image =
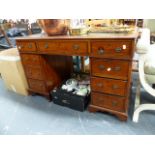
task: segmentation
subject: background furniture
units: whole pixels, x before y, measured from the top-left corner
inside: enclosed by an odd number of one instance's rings
[[[151,103],[140,104],[140,94],[141,84],[147,93],[148,92],[151,95],[155,97],[155,89],[153,88],[152,88],[155,83],[155,59],[154,61],[155,55],[155,45],[150,45],[150,30],[148,29],[142,29],[142,32],[141,37],[137,44],[137,52],[139,55],[139,78],[140,82],[138,84],[136,93],[135,104],[135,110],[133,116],[133,120],[134,122],[138,122],[140,112],[144,111],[145,110],[155,110],[155,104]]]
[[[39,93],[46,96],[50,99],[50,91],[56,86],[62,83],[63,79],[68,79],[73,70],[72,60],[72,56],[90,56],[90,66],[91,88],[91,103],[89,107],[89,111],[93,112],[100,111],[105,111],[109,112],[118,116],[120,120],[127,120],[128,112],[128,103],[130,88],[131,77],[132,63],[132,59],[134,50],[135,42],[138,34],[131,34],[96,34],[80,36],[57,36],[49,37],[43,34],[39,35],[33,35],[28,37],[18,38],[16,42],[17,43],[17,47],[20,52],[22,62],[26,75],[29,86],[29,92]]]
[[[3,50],[0,54],[0,73],[7,89],[19,94],[24,95],[28,95],[28,91],[27,90],[28,86],[27,82],[23,68],[17,48],[9,48],[11,49]]]

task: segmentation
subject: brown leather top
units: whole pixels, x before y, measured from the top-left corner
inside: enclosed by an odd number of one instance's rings
[[[64,35],[58,36],[46,36],[48,35],[43,33],[39,34],[32,35],[21,37],[17,37],[16,40],[29,40],[33,39],[31,40],[36,39],[38,40],[43,39],[51,39],[49,40],[54,39],[117,39],[115,38],[120,39],[118,38],[123,39],[134,39],[138,37],[138,33],[136,32],[132,33],[90,33],[87,35],[82,35],[74,36],[68,35],[62,36]]]

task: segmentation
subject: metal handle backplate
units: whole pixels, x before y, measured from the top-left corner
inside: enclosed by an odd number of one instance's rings
[[[119,48],[115,48],[116,53],[117,52],[121,52],[122,50],[122,48],[118,47]]]
[[[74,44],[72,48],[75,50],[77,50],[81,47],[79,45],[75,44],[75,46]]]

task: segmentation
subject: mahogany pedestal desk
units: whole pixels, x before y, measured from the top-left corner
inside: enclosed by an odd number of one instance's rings
[[[137,34],[107,34],[92,34],[81,36],[57,36],[49,37],[44,34],[34,35],[26,37],[17,38],[16,42],[21,58],[29,86],[29,92],[34,93],[38,93],[50,97],[50,92],[53,88],[61,83],[65,79],[69,78],[71,72],[73,67],[72,62],[72,56],[89,56],[90,60],[91,93],[91,103],[88,108],[90,112],[103,111],[109,112],[116,115],[120,120],[127,120],[128,114],[128,102],[130,91],[130,87],[132,67],[132,60],[136,38],[137,38]]]

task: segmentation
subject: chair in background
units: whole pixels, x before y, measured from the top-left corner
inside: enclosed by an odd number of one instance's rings
[[[140,93],[141,85],[147,93],[148,93],[154,97],[155,97],[155,89],[153,88],[155,85],[155,44],[151,45],[150,44],[150,30],[146,28],[144,29],[142,29],[141,37],[138,41],[137,46],[137,52],[139,55],[139,64],[138,68],[139,72],[139,80],[136,92],[135,105],[134,113],[133,116],[133,120],[134,122],[138,122],[140,112],[147,110],[155,110],[155,103],[146,103],[140,104]]]

